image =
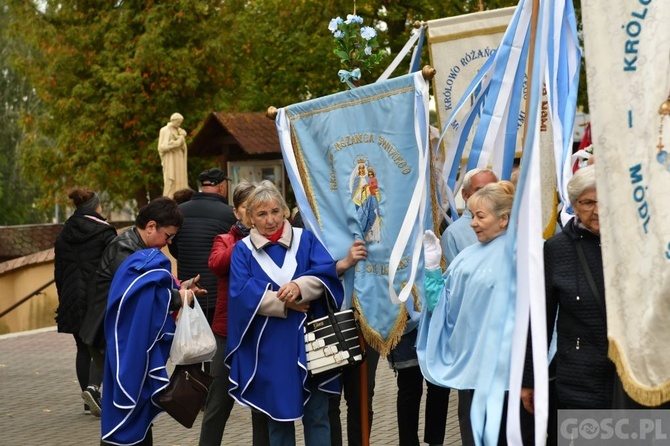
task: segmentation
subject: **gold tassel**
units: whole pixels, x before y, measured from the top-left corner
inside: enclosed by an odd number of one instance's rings
[[[546,240],[552,237],[555,233],[557,221],[558,213],[558,193],[555,189],[553,196],[553,205],[552,203],[553,208],[552,215],[549,222],[547,226],[543,232],[543,239]]]
[[[407,311],[404,306],[400,306],[400,311],[388,337],[384,339],[379,332],[371,327],[363,315],[360,303],[355,293],[352,296],[352,304],[357,322],[358,322],[365,340],[368,344],[382,356],[386,357],[390,352],[398,343],[404,332],[408,316]]]
[[[657,387],[652,388],[642,385],[635,381],[631,374],[620,348],[615,340],[609,338],[609,358],[614,362],[620,379],[626,392],[634,401],[645,406],[654,407],[670,401],[670,380]]]

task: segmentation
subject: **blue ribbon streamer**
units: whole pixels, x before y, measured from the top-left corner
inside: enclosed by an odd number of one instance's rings
[[[355,69],[351,71],[343,70],[338,70],[338,75],[340,78],[341,82],[346,83],[352,90],[356,87],[350,82],[350,78],[357,82],[361,76],[361,72],[359,68],[355,68]]]

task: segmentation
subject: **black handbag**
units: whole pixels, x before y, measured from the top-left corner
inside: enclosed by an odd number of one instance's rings
[[[191,428],[207,397],[209,388],[213,380],[213,377],[201,369],[201,363],[195,364],[183,365],[176,365],[170,378],[170,382],[158,398],[158,405],[177,421],[187,428]]]
[[[365,353],[358,325],[353,310],[335,312],[331,296],[325,296],[328,315],[305,323],[304,330],[308,373],[313,376],[326,372],[340,371],[347,368],[354,367],[361,364],[365,357]]]

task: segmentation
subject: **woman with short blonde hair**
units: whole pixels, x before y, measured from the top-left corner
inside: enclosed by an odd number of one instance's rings
[[[340,390],[336,374],[308,375],[303,326],[308,318],[318,318],[327,314],[327,299],[331,299],[337,309],[343,301],[343,290],[336,271],[335,263],[325,248],[310,231],[292,227],[287,219],[289,212],[283,197],[271,182],[263,181],[250,195],[245,205],[252,225],[248,236],[234,246],[230,268],[235,273],[230,276],[227,352],[225,362],[230,370],[230,395],[239,403],[268,414],[270,445],[295,445],[294,421],[302,419],[306,445],[315,446],[331,444],[328,414],[328,393],[338,394]]]
[[[513,319],[506,316],[514,314],[515,296],[511,284],[513,257],[506,235],[512,208],[514,188],[504,183],[488,183],[468,198],[467,205],[472,215],[471,226],[477,237],[478,242],[462,250],[449,265],[443,277],[440,267],[441,244],[432,231],[427,231],[424,240],[426,275],[426,306],[422,312],[417,343],[417,354],[422,371],[427,380],[441,386],[472,392],[472,432],[477,444],[498,444],[499,428],[504,425],[503,402],[508,387]]]

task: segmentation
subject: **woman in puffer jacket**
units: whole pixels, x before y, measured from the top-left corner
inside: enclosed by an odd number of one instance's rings
[[[101,200],[97,193],[91,190],[77,188],[70,191],[69,196],[76,208],[75,212],[65,223],[55,242],[55,269],[54,274],[59,300],[59,305],[56,311],[56,320],[59,332],[72,334],[75,340],[77,350],[75,363],[77,378],[86,404],[84,410],[100,417],[99,387],[101,382],[101,373],[92,361],[89,349],[79,336],[79,332],[87,307],[88,294],[95,292],[96,272],[102,254],[106,247],[117,234],[116,229],[108,223],[102,215]]]

